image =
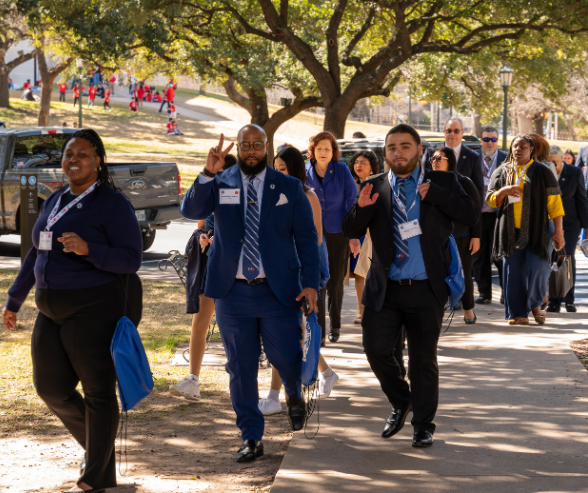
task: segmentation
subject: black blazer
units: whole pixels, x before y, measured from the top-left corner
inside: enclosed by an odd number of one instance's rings
[[[576,159],[575,166],[582,168],[583,167],[588,166],[588,145],[584,145],[579,151],[577,156]]]
[[[482,201],[483,200],[484,194],[484,181],[482,167],[482,158],[480,154],[475,151],[470,149],[462,142],[459,158],[457,160],[457,172],[471,179],[475,186]],[[434,154],[436,147],[430,146],[423,155],[422,159],[422,163],[426,169],[432,169],[430,159]]]
[[[476,205],[479,214],[481,212],[481,201],[477,191],[472,181],[467,177],[457,174],[458,181],[464,190]],[[470,238],[481,238],[481,218],[473,228],[467,227],[456,221],[454,221],[454,227],[453,234],[456,235],[470,229]]]
[[[424,182],[430,181],[431,185],[420,207],[421,247],[426,270],[433,291],[441,306],[446,304],[448,297],[448,288],[445,282],[451,260],[449,249],[449,237],[453,230],[453,219],[468,227],[474,226],[479,219],[479,209],[459,184],[455,173],[425,170]],[[372,253],[371,266],[367,274],[362,302],[370,309],[380,311],[383,305],[387,286],[389,270],[394,258],[394,223],[392,209],[392,192],[387,172],[370,178],[361,184],[360,190],[369,183],[373,185],[372,194],[380,193],[376,203],[371,206],[362,208],[357,205],[358,198],[342,221],[342,231],[348,239],[358,239],[365,235],[369,227],[372,243]]]
[[[564,231],[579,230],[583,228],[588,228],[588,199],[585,186],[585,182],[581,168],[574,166],[564,164],[559,180],[559,186],[561,191],[562,201],[565,213],[563,220]]]

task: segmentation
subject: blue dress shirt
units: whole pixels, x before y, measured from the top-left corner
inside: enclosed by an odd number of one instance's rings
[[[320,182],[310,161],[307,161],[306,166],[307,184],[318,196],[322,211],[323,229],[329,233],[342,233],[342,220],[353,204],[358,193],[357,185],[347,165],[342,162],[330,162],[325,173],[322,183]]]
[[[408,239],[409,259],[400,269],[392,262],[389,273],[389,279],[397,281],[402,279],[423,280],[428,279],[422,253],[420,241],[421,235],[417,235]],[[417,191],[417,182],[419,178],[421,170],[419,165],[407,179],[404,184],[406,200],[406,209],[410,208],[414,200],[416,194],[417,199],[415,205],[408,213],[408,221],[416,219],[420,221],[420,208],[421,198]],[[389,177],[391,186],[398,195],[398,186],[396,183],[396,175],[390,170]],[[393,195],[392,200],[394,204],[395,199]]]

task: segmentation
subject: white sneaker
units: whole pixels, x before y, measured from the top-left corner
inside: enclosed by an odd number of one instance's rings
[[[194,377],[194,380],[190,375],[178,384],[170,385],[169,390],[171,395],[179,397],[183,397],[189,400],[194,400],[196,401],[200,399],[200,392],[199,381],[198,377]]]
[[[263,415],[270,415],[282,412],[282,407],[280,402],[268,398],[259,400],[258,406]]]
[[[319,382],[318,395],[324,398],[329,397],[333,387],[340,378],[334,370],[330,377],[323,377],[321,373],[319,377]]]

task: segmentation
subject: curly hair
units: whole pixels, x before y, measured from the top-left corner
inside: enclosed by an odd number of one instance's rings
[[[309,158],[312,165],[316,165],[316,159],[314,155],[314,150],[320,141],[324,140],[328,140],[330,141],[333,153],[332,161],[336,162],[339,161],[340,156],[340,152],[336,137],[331,132],[327,131],[323,131],[314,136],[309,139],[309,147],[307,153],[307,158]]]
[[[509,152],[505,160],[509,168],[507,175],[507,184],[514,184],[514,171],[517,165],[513,154],[512,149],[514,142],[518,139],[522,139],[528,142],[532,149],[530,158],[534,160],[538,160],[536,153],[537,149],[535,141],[531,135],[527,134],[520,134],[513,138],[510,145]],[[548,144],[547,152],[549,152],[549,144]]]
[[[97,132],[92,129],[81,129],[73,133],[68,135],[63,145],[62,153],[64,153],[70,141],[77,138],[83,139],[89,142],[94,149],[95,153],[100,159],[100,166],[98,172],[98,182],[109,186],[116,189],[113,179],[109,173],[106,161],[106,153],[103,142]]]
[[[360,157],[366,158],[370,163],[372,174],[375,175],[380,172],[380,166],[379,161],[376,155],[373,151],[367,150],[362,150],[355,153],[350,160],[348,164],[349,169],[356,183],[359,183],[359,178],[354,168],[356,160]]]

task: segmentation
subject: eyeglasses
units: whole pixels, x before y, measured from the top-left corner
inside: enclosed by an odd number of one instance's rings
[[[487,143],[489,142],[493,142],[493,143],[497,142],[498,138],[492,138],[484,137],[486,138],[482,138],[482,141]]]
[[[254,150],[261,150],[265,148],[266,144],[266,143],[261,141],[257,141],[252,143],[246,142],[239,143],[238,146],[241,150],[246,152],[250,150],[252,145]]]
[[[445,129],[444,132],[445,133],[449,135],[452,133],[459,134],[463,132],[463,129]]]
[[[447,160],[448,159],[447,157],[436,155],[438,156],[432,156],[430,159],[431,162],[438,162],[443,160]]]

